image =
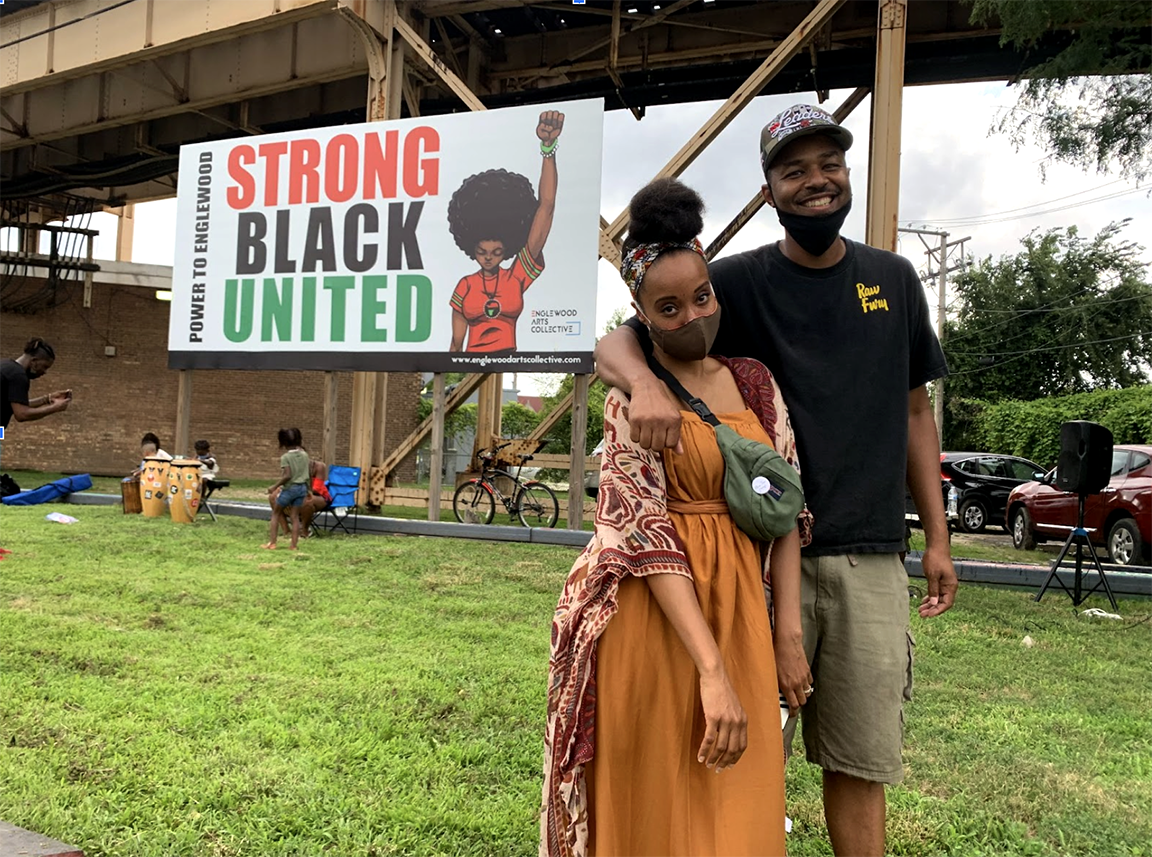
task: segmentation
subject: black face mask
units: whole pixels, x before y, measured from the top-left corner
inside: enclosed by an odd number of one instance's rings
[[[812,256],[821,256],[833,245],[851,208],[851,198],[847,203],[837,211],[827,214],[805,216],[777,210],[778,219],[788,233],[802,249]]]

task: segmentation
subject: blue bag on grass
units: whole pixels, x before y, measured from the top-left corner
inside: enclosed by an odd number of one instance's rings
[[[81,474],[73,476],[66,477],[31,490],[1,498],[4,505],[19,506],[35,505],[55,500],[67,494],[92,488],[92,482],[89,474]]]

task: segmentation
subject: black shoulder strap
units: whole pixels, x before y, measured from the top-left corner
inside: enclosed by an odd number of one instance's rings
[[[687,391],[674,375],[657,361],[652,354],[648,354],[647,359],[649,367],[657,377],[661,380],[697,414],[704,421],[713,426],[722,425],[704,402]]]

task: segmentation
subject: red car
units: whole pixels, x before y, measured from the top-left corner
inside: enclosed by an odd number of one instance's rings
[[[1112,562],[1122,565],[1137,565],[1148,562],[1152,539],[1152,446],[1138,445],[1114,446],[1110,482],[1101,493],[1086,496],[1084,525],[1093,544],[1106,547]],[[1014,487],[1008,498],[1005,521],[1016,549],[1030,549],[1049,538],[1064,540],[1077,524],[1078,495],[1054,488],[1055,469],[1036,480]]]

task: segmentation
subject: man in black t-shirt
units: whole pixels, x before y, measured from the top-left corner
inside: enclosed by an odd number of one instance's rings
[[[950,556],[939,478],[939,444],[926,384],[948,372],[917,275],[905,258],[842,238],[839,233],[852,201],[845,155],[853,137],[821,108],[798,104],[773,119],[761,134],[761,162],[767,179],[762,191],[786,230],[783,241],[713,262],[709,272],[723,312],[713,354],[754,357],[769,366],[782,390],[796,433],[806,499],[815,519],[812,543],[803,550],[803,639],[777,641],[777,646],[802,646],[815,679],[803,712],[806,758],[824,768],[824,801],[832,847],[837,856],[884,854],[885,784],[902,780],[903,700],[910,697],[912,643],[909,628],[907,577],[899,556],[904,547],[904,489],[907,484],[921,513],[927,545],[922,561],[929,592],[919,607],[921,617],[937,616],[953,606],[957,583]],[[630,417],[634,440],[650,449],[678,446],[681,405],[650,372],[643,358],[644,328],[630,321],[602,339],[596,350],[598,374],[631,394]]]
[[[35,338],[26,343],[21,357],[0,361],[0,423],[6,429],[13,416],[20,422],[36,420],[66,410],[72,398],[71,390],[58,391],[32,399],[29,398],[31,381],[44,375],[54,363],[55,353],[51,345],[39,338]]]

